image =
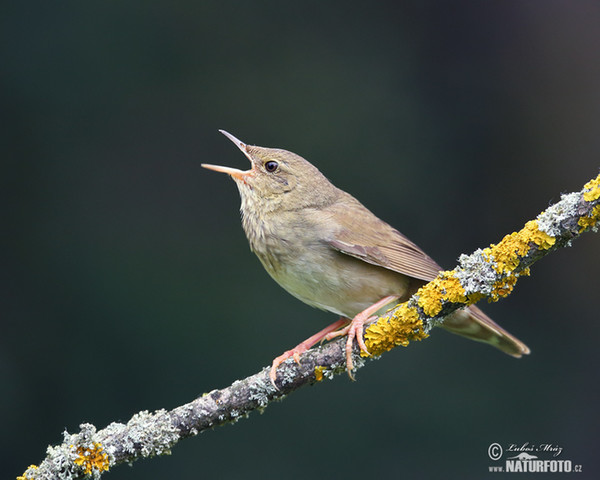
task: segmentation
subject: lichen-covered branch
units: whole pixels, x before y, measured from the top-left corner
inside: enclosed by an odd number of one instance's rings
[[[396,307],[365,330],[365,343],[371,355],[379,355],[398,345],[407,346],[410,340],[419,340],[426,337],[432,328],[442,322],[444,317],[458,309],[472,304],[484,298],[495,302],[511,293],[519,277],[529,275],[529,266],[550,252],[567,245],[582,233],[589,230],[597,231],[597,225],[600,220],[600,175],[585,185],[581,191],[562,195],[561,200],[540,214],[536,220],[529,221],[521,230],[506,236],[498,243],[476,251],[470,255],[460,255],[459,264],[454,270],[441,272],[437,278],[425,285],[407,302]]]
[[[18,480],[98,478],[106,471],[121,463],[130,463],[139,458],[165,454],[180,440],[206,430],[244,417],[254,410],[264,409],[271,401],[281,398],[304,385],[321,381],[345,370],[344,338],[322,346],[312,349],[302,355],[299,365],[290,359],[278,368],[277,389],[270,383],[268,367],[256,374],[219,390],[215,390],[171,411],[161,410],[151,413],[145,411],[135,414],[127,424],[113,423],[100,431],[90,424],[81,424],[79,434],[65,433],[62,445],[48,447],[46,457],[39,466],[31,465]],[[519,231],[506,236],[497,244],[460,257],[459,264],[454,270],[442,272],[436,279],[422,287],[409,301],[397,306],[365,329],[365,342],[371,355],[379,355],[398,345],[406,346],[410,341],[426,338],[430,330],[456,309],[472,304],[484,298],[495,301],[510,294],[520,276],[529,275],[529,266],[550,252],[566,245],[582,233],[589,230],[596,231],[600,216],[600,175],[585,185],[581,191],[562,196],[561,200],[528,223]],[[357,355],[356,368],[362,367],[364,361]]]

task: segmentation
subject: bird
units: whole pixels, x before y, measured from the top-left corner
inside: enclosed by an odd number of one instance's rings
[[[203,163],[201,167],[229,175],[235,182],[240,193],[242,226],[251,248],[271,277],[289,293],[310,306],[339,315],[339,319],[273,360],[269,374],[271,381],[275,386],[278,366],[290,357],[299,363],[300,355],[319,342],[346,335],[345,353],[348,375],[353,379],[352,354],[355,340],[362,352],[368,353],[362,334],[364,325],[392,304],[406,301],[422,286],[436,277],[443,269],[420,248],[397,230],[374,214],[350,194],[336,187],[313,165],[301,156],[287,150],[246,144],[227,131],[219,130],[241,150],[252,164],[248,170]],[[484,342],[516,358],[531,352],[528,347],[489,318],[481,309],[472,305],[448,315],[441,324],[442,328],[475,341]]]

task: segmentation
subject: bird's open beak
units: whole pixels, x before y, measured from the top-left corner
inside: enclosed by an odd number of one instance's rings
[[[234,168],[228,167],[209,164],[202,164],[201,166],[205,168],[219,172],[225,173],[229,175],[235,179],[244,181],[245,177],[254,172],[253,167],[250,170],[244,171]],[[244,154],[251,162],[253,166],[252,160],[247,150],[247,145],[241,141],[231,134],[223,130],[218,130],[233,142]]]

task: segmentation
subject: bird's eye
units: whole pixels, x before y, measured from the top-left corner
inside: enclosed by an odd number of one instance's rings
[[[275,161],[272,160],[270,161],[265,162],[264,166],[266,171],[271,173],[278,169],[278,163]]]

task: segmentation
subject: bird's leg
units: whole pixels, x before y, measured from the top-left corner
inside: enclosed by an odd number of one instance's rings
[[[336,337],[346,335],[348,336],[345,349],[346,356],[347,370],[349,377],[354,380],[352,372],[354,368],[352,357],[353,342],[355,338],[361,351],[369,354],[363,339],[363,327],[365,323],[375,318],[373,314],[386,305],[394,301],[398,300],[399,296],[387,296],[356,315],[346,327],[336,331],[329,333],[324,336],[324,340],[330,340]]]
[[[323,329],[302,342],[292,349],[285,352],[273,360],[269,376],[274,387],[275,383],[277,371],[277,367],[286,360],[292,356],[298,365],[300,362],[300,354],[305,352],[317,343],[321,341],[329,334],[343,327],[349,323],[349,320],[345,318],[340,318],[339,320],[331,324]]]

